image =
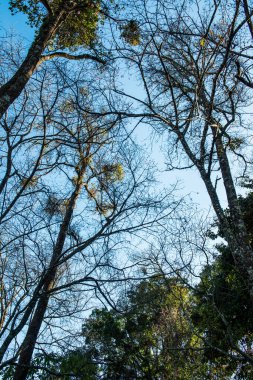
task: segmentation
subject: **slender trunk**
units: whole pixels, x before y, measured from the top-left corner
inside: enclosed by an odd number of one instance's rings
[[[40,329],[47,309],[50,296],[49,291],[53,288],[56,278],[58,261],[61,256],[67,234],[71,221],[75,205],[83,185],[83,178],[86,167],[84,164],[81,169],[76,187],[70,199],[68,207],[62,224],[61,225],[56,244],[52,256],[49,268],[44,278],[44,284],[41,295],[37,304],[34,314],[28,327],[26,335],[22,344],[17,368],[14,375],[13,380],[25,380],[28,374],[33,353]]]
[[[15,372],[13,379],[16,380],[25,380],[29,371],[29,367],[33,353],[34,348],[44,316],[48,306],[49,298],[48,291],[52,289],[57,271],[55,266],[48,273],[46,279],[45,284],[43,288],[43,293],[40,298],[31,321],[29,325],[28,330],[22,345],[18,365]]]
[[[231,209],[231,213],[233,213],[236,219],[241,218],[241,212],[232,176],[230,166],[228,159],[220,133],[217,134],[216,128],[213,132],[216,145],[217,154],[220,166],[223,181],[227,197],[229,208]]]
[[[40,28],[36,37],[29,50],[25,59],[19,68],[11,79],[0,88],[0,119],[9,107],[21,93],[34,72],[36,68],[40,62],[41,57],[49,41],[55,34],[59,26],[63,20],[66,12],[65,10],[61,10],[58,14],[47,16],[44,20]]]
[[[17,337],[17,336],[25,325],[29,318],[32,313],[37,301],[38,297],[38,292],[41,287],[41,281],[40,283],[35,290],[33,296],[28,305],[20,322],[16,328],[13,327],[15,323],[14,323],[16,318],[15,317],[10,330],[10,331],[3,343],[1,344],[0,353],[0,363],[1,363],[5,354],[14,338]]]
[[[218,216],[221,228],[225,238],[233,255],[235,262],[239,267],[242,274],[246,277],[248,289],[250,294],[251,300],[253,303],[253,251],[249,241],[249,237],[247,231],[242,215],[233,179],[227,154],[222,139],[222,127],[216,120],[211,117],[212,108],[205,96],[204,91],[202,94],[203,105],[207,111],[206,118],[210,121],[210,125],[212,129],[212,133],[215,145],[223,182],[229,207],[230,219],[224,215],[224,216],[220,221],[219,214]]]
[[[231,221],[230,225],[222,223],[223,232],[233,254],[235,259],[238,263],[243,272],[248,276],[248,286],[252,301],[253,301],[253,252],[249,242],[249,238],[243,218],[235,188],[227,155],[223,144],[221,135],[213,131],[216,135],[216,148],[224,185],[227,197]]]
[[[191,152],[187,144],[184,139],[180,139],[184,149],[188,156],[197,167],[208,192],[212,205],[216,214],[223,233],[233,255],[235,261],[238,265],[242,273],[245,277],[252,302],[253,302],[253,254],[252,247],[250,246],[248,234],[243,219],[234,184],[228,159],[222,140],[222,136],[217,132],[217,128],[212,128],[213,137],[216,145],[217,154],[220,166],[223,181],[229,207],[231,222],[229,219],[224,213],[220,204],[218,196],[210,178],[200,161],[196,160],[195,156]],[[217,124],[215,120],[211,120],[210,124]]]
[[[251,20],[252,14],[250,11],[248,4],[248,1],[247,0],[243,0],[244,13],[245,13],[246,18],[249,30],[251,34],[252,39],[253,37],[253,25]]]
[[[211,180],[209,175],[206,173],[205,169],[201,166],[197,166],[202,179],[206,188],[211,201],[211,203],[213,207],[219,222],[221,224],[223,223],[225,216],[224,217],[224,212],[221,206],[216,190]]]

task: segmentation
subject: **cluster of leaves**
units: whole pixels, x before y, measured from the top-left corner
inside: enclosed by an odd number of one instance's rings
[[[87,188],[88,196],[96,201],[96,207],[97,211],[104,215],[105,215],[109,212],[114,210],[115,206],[112,198],[105,195],[109,189],[114,183],[121,182],[124,178],[124,171],[123,167],[121,163],[108,163],[110,162],[96,165],[97,169],[96,177],[96,181],[91,183]]]
[[[136,46],[140,44],[141,38],[140,28],[138,22],[134,20],[130,20],[128,23],[123,26],[122,27],[121,37],[128,43],[133,46]]]
[[[233,378],[248,380],[252,378],[252,366],[246,361],[232,360],[233,350],[233,339],[236,346],[239,340],[241,348],[245,350],[244,345],[252,347],[253,310],[242,278],[235,266],[231,255],[227,247],[219,246],[220,254],[212,265],[204,269],[201,275],[201,281],[192,292],[176,278],[165,279],[161,276],[155,276],[132,287],[125,297],[120,297],[117,306],[121,311],[96,308],[83,324],[82,334],[85,338],[85,346],[81,349],[67,352],[62,356],[52,354],[46,358],[42,355],[35,357],[33,365],[46,368],[40,371],[40,380],[47,379],[49,371],[56,374],[52,379],[61,377],[78,380],[115,379],[147,379],[154,380],[171,378],[181,380],[221,379],[226,380]],[[30,371],[29,379],[39,372]]]
[[[99,309],[94,310],[90,317],[86,320],[83,326],[83,334],[85,338],[85,351],[93,362],[97,364],[97,376],[93,379],[99,379],[99,373],[103,375],[102,379],[154,379],[167,378],[168,375],[176,379],[203,379],[203,371],[205,366],[200,361],[198,356],[199,340],[193,333],[187,320],[184,308],[189,307],[189,291],[174,279],[165,280],[161,277],[157,276],[149,280],[141,282],[129,292],[126,298],[121,297],[118,306],[122,309],[120,313],[115,310]]]
[[[104,176],[106,181],[113,182],[122,181],[124,177],[124,171],[123,167],[120,163],[117,163],[113,164],[106,164],[102,166],[102,172]]]
[[[46,204],[44,208],[44,210],[48,215],[53,216],[59,214],[57,215],[62,215],[65,213],[67,205],[68,205],[68,200],[66,199],[59,199],[57,196],[53,195],[49,195],[49,196],[47,199]]]
[[[9,8],[12,14],[13,15],[19,12],[26,14],[28,17],[28,22],[30,26],[38,27],[45,15],[45,12],[43,12],[43,8],[38,0],[9,0]]]
[[[237,373],[238,379],[249,379],[252,375],[252,366],[247,363],[247,361],[238,364],[237,360],[229,360],[228,354],[232,354],[236,352],[236,348],[241,348],[250,358],[252,355],[253,333],[253,306],[250,299],[246,278],[236,264],[232,251],[226,246],[221,244],[217,247],[219,254],[215,261],[204,269],[201,274],[201,281],[195,289],[195,303],[192,310],[192,320],[194,324],[205,337],[205,353],[206,360],[219,360],[221,364],[226,366],[226,372]],[[249,193],[247,197],[243,198],[239,198],[244,220],[249,236],[250,242],[252,245],[253,230],[252,217],[253,193]]]
[[[205,268],[201,275],[201,281],[195,290],[196,303],[192,313],[192,317],[194,324],[198,326],[202,332],[205,332],[206,346],[205,354],[207,358],[211,360],[217,357],[224,357],[220,350],[222,350],[225,355],[237,342],[248,338],[251,343],[253,337],[252,333],[253,319],[253,308],[249,298],[248,290],[245,281],[240,272],[236,267],[230,251],[226,246],[219,246],[220,254],[212,265]],[[224,360],[227,361],[226,354]]]
[[[52,12],[56,14],[62,9],[66,9],[66,15],[64,21],[60,23],[56,34],[50,44],[52,49],[61,49],[68,48],[75,49],[81,46],[89,46],[96,40],[96,32],[98,23],[100,6],[100,0],[87,0],[74,2],[70,0],[66,1],[58,0],[49,0],[48,4]],[[41,23],[45,16],[45,9],[39,0],[35,1],[31,0],[10,0],[10,5],[9,7],[12,13],[22,12],[28,16],[29,25],[37,28]]]
[[[70,13],[67,18],[66,21],[61,24],[59,28],[53,44],[54,48],[70,48],[74,49],[80,46],[90,46],[95,41],[96,37],[96,32],[98,21],[99,16],[100,2],[96,0],[90,0],[92,1],[79,2],[81,3],[80,7],[76,7],[76,10]]]
[[[238,357],[238,348],[251,357],[253,338],[253,309],[242,273],[238,270],[231,252],[226,245],[218,245],[218,255],[214,262],[202,270],[200,283],[191,291],[176,278],[167,279],[157,275],[132,287],[130,291],[118,301],[117,310],[97,309],[84,321],[82,334],[85,338],[85,344],[82,350],[78,350],[58,359],[58,372],[70,372],[74,374],[73,378],[78,380],[99,378],[108,379],[152,379],[170,378],[183,380],[219,379],[227,380],[231,378],[247,380],[252,378],[252,366],[246,358]],[[253,194],[251,193],[245,198],[240,198],[240,204],[250,238],[253,236],[252,213]]]
[[[73,351],[68,351],[65,356],[61,356],[55,353],[47,354],[37,354],[34,358],[31,365],[28,376],[27,375],[27,380],[32,380],[36,379],[43,380],[69,379],[84,380],[92,380],[96,379],[96,375],[98,372],[98,368],[96,364],[92,363],[89,353],[81,350],[77,350]],[[15,367],[11,366],[8,368],[1,372],[2,378],[4,380],[8,380],[13,378],[15,370]]]

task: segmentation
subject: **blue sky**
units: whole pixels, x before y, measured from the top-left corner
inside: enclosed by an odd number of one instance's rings
[[[26,20],[27,22],[27,17],[20,13],[15,14],[17,15],[12,16],[10,11],[9,8],[9,1],[5,0],[0,0],[0,35],[4,35],[6,31],[8,34],[11,32],[17,33],[20,36],[24,38],[30,42],[33,36],[33,30],[27,25]]]
[[[175,183],[176,181],[180,181],[181,192],[183,195],[191,193],[192,201],[200,204],[201,207],[208,210],[210,206],[210,201],[202,181],[196,170],[173,171],[169,173],[164,171],[165,169],[165,158],[160,149],[159,144],[154,143],[151,154],[151,158],[155,160],[161,171],[158,177],[162,184],[165,186]],[[17,35],[17,37],[21,37],[26,42],[28,47],[33,39],[34,31],[27,23],[27,17],[19,12],[12,17],[9,7],[9,0],[0,0],[0,36],[11,34]],[[145,143],[150,147],[150,136],[146,130],[146,125],[137,132],[139,142],[143,145]],[[136,86],[132,86],[128,77],[125,88],[126,92],[136,91]]]

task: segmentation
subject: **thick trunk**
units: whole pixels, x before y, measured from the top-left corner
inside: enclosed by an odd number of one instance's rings
[[[54,285],[57,272],[57,268],[58,260],[60,259],[73,213],[74,208],[83,184],[83,177],[86,167],[83,167],[79,175],[79,179],[75,189],[70,199],[68,207],[62,224],[61,225],[56,244],[53,253],[49,268],[44,278],[44,285],[33,316],[28,328],[26,335],[22,344],[17,368],[14,375],[13,380],[25,380],[28,374],[33,353],[38,336],[48,306],[49,298],[49,293]]]
[[[49,41],[55,34],[59,26],[63,20],[66,12],[63,10],[58,13],[59,14],[47,16],[44,20],[33,43],[32,44],[25,59],[18,70],[11,79],[0,88],[0,119],[9,107],[21,93],[28,81],[31,77],[39,63],[43,53]]]

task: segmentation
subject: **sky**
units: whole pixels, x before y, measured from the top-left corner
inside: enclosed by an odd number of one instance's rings
[[[161,187],[164,186],[166,187],[177,182],[179,182],[180,193],[184,196],[190,194],[193,203],[199,204],[202,209],[209,212],[210,210],[210,201],[202,181],[197,171],[194,169],[180,171],[166,172],[165,158],[164,155],[161,151],[161,142],[151,144],[151,137],[149,131],[147,131],[147,126],[141,126],[137,132],[137,138],[140,144],[151,147],[149,153],[151,157],[159,167],[159,171],[158,178],[161,183]],[[19,12],[13,16],[12,16],[9,9],[9,0],[0,0],[0,37],[11,33],[18,37],[22,38],[27,46],[28,48],[33,38],[34,31],[27,23],[27,17]],[[126,92],[133,93],[136,95],[136,88],[126,75],[125,86]]]
[[[19,13],[15,14],[17,15],[12,16],[9,9],[9,1],[7,0],[0,0],[0,35],[7,33],[13,32],[18,34],[19,36],[23,38],[29,42],[32,40],[33,36],[33,31],[26,23],[27,19],[23,14]]]
[[[139,144],[148,146],[150,150],[150,156],[156,163],[159,168],[158,178],[161,182],[161,186],[169,186],[179,181],[180,194],[184,196],[188,194],[193,204],[198,203],[203,212],[210,215],[210,201],[202,181],[196,170],[192,169],[180,171],[167,172],[165,162],[166,160],[160,146],[164,141],[156,141],[152,144],[151,136],[146,125],[141,125],[136,133]],[[6,35],[13,34],[23,39],[28,48],[33,39],[34,31],[26,24],[27,18],[21,14],[17,14],[12,17],[8,8],[9,1],[5,0],[0,0],[0,38]],[[125,87],[125,91],[131,93],[138,91],[136,84],[131,84],[131,80],[128,79],[126,74],[126,78],[123,83]],[[221,198],[225,199],[224,194]],[[225,201],[222,205],[226,206]],[[222,189],[220,193],[222,194]]]

